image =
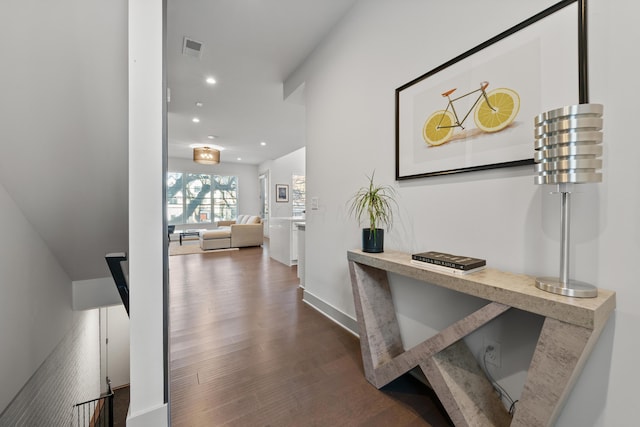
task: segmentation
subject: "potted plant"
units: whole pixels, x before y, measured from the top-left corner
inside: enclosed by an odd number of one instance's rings
[[[389,230],[393,222],[393,205],[397,205],[395,200],[396,194],[395,190],[391,186],[374,184],[374,172],[368,177],[369,182],[368,186],[362,187],[354,194],[350,200],[349,213],[357,219],[359,224],[368,218],[369,222],[369,227],[362,230],[362,250],[365,252],[376,253],[383,252],[384,240],[384,230],[381,226],[386,225]]]

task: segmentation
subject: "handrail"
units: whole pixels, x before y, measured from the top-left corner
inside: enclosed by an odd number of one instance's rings
[[[105,255],[105,258],[112,275],[128,316],[129,316],[129,288],[120,262],[127,261],[127,254],[123,252],[121,253],[112,253]]]
[[[79,427],[113,427],[114,423],[114,394],[108,381],[108,392],[98,398],[93,399],[73,405],[73,412],[71,425]]]
[[[85,405],[98,401],[102,400],[109,397],[113,395],[113,392],[109,392],[104,395],[97,398],[92,399],[79,403],[73,405],[73,407],[77,407]]]

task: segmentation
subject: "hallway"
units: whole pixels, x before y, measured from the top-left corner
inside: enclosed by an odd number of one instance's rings
[[[358,339],[303,303],[295,269],[271,260],[266,249],[258,247],[225,252],[170,257],[170,394],[172,426],[446,426],[450,424],[433,400],[427,388],[410,376],[403,377],[381,390],[377,390],[364,379]]]

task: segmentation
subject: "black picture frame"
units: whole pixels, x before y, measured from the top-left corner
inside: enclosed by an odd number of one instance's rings
[[[397,181],[484,170],[529,165],[533,165],[533,117],[543,111],[567,105],[588,102],[587,25],[586,0],[563,0],[407,83],[395,89],[395,175]],[[445,96],[445,92],[451,87],[446,85],[467,74],[481,74],[482,70],[501,70],[500,61],[511,64],[517,53],[536,43],[537,50],[531,48],[541,56],[539,81],[547,84],[531,90],[527,84],[521,86],[541,99],[531,103],[532,96],[520,102],[519,116],[506,128],[506,132],[485,133],[477,129],[452,143],[447,142],[441,146],[429,145],[422,131],[428,111],[444,110],[448,100],[441,98],[435,99],[434,94]],[[575,46],[569,39],[562,53],[566,53],[568,66],[550,67],[559,55],[551,51],[552,45],[545,37],[550,37],[548,28],[575,38]],[[564,93],[550,95],[544,93],[550,80],[546,74],[559,70],[566,70],[567,76],[561,76],[557,85]],[[472,140],[477,142],[482,138],[484,146],[495,145],[475,158],[467,152],[475,150],[480,153],[481,144],[469,147]],[[456,96],[466,94],[473,86],[461,87]],[[429,110],[426,103],[427,95],[430,102],[441,107]],[[527,78],[520,73],[513,71],[514,78]],[[503,50],[513,57],[495,55]],[[515,61],[516,66],[527,67],[520,61]],[[566,29],[575,25],[575,32]],[[540,89],[540,94],[535,93],[535,89]],[[461,149],[462,144],[468,148]],[[459,153],[465,151],[464,157]],[[494,159],[489,156],[497,154]]]
[[[289,186],[284,184],[276,184],[276,202],[283,203],[289,202]]]

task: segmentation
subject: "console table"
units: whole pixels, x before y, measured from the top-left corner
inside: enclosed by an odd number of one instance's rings
[[[357,317],[365,376],[375,387],[380,388],[416,367],[420,367],[456,426],[548,426],[553,424],[585,362],[615,306],[615,292],[599,289],[597,298],[573,298],[548,293],[535,288],[535,277],[504,272],[489,268],[467,275],[431,271],[412,265],[410,254],[393,251],[375,254],[352,250],[347,255]],[[527,378],[514,417],[509,414],[462,338],[501,315],[512,307],[546,317],[528,371]],[[396,273],[438,286],[490,301],[486,305],[409,350],[404,351],[386,272]]]

